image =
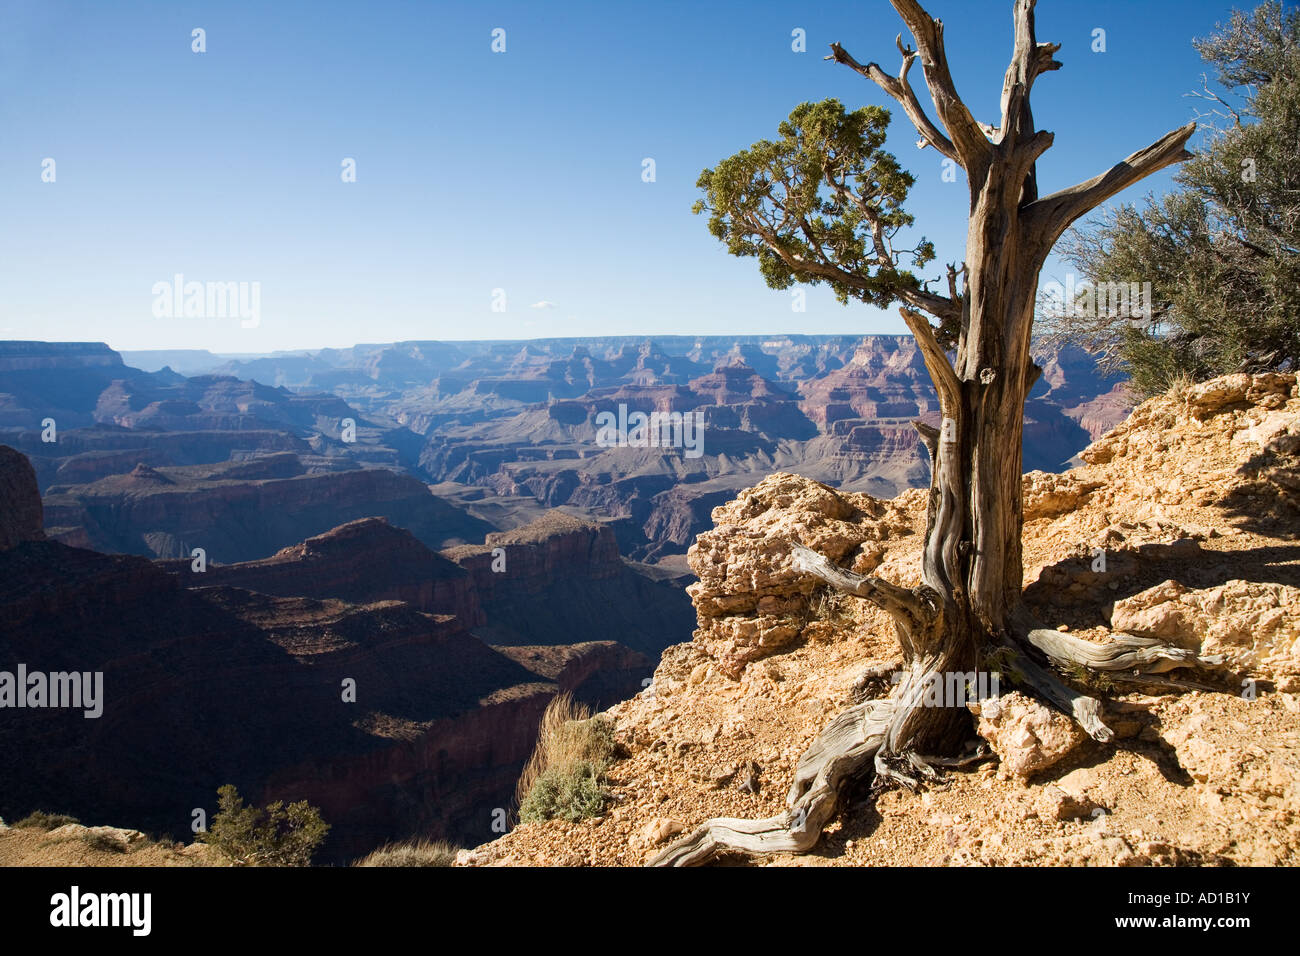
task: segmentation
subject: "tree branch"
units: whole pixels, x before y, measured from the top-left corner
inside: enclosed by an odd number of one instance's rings
[[[1016,0],[1014,12],[1015,40],[1012,59],[1005,76],[1001,102],[1001,122],[993,141],[997,143],[1009,142],[1013,145],[1035,133],[1029,109],[1030,94],[1034,80],[1044,72],[1059,69],[1062,65],[1052,57],[1060,48],[1059,44],[1036,42],[1034,16],[1035,0]]]
[[[940,434],[938,429],[919,419],[911,422],[912,426],[917,432],[921,440],[929,452],[932,469],[938,462],[938,442]]]
[[[923,290],[902,289],[895,293],[896,297],[914,307],[923,309],[942,321],[959,321],[962,314],[962,306],[960,301]]]
[[[1032,628],[1026,631],[1026,640],[1055,661],[1081,665],[1094,671],[1136,671],[1146,674],[1162,673],[1180,667],[1212,667],[1223,663],[1223,657],[1214,655],[1203,657],[1193,650],[1168,644],[1153,638],[1147,638],[1121,633],[1114,633],[1111,640],[1103,643],[1085,640],[1074,635],[1044,628]]]
[[[1043,236],[1050,247],[1074,221],[1129,186],[1169,165],[1188,159],[1192,155],[1183,147],[1196,129],[1196,123],[1190,123],[1170,132],[1154,143],[1134,153],[1107,171],[1091,179],[1032,202],[1024,210],[1022,216],[1026,234]]]
[[[923,71],[939,120],[947,131],[956,153],[956,160],[976,179],[980,178],[981,171],[992,158],[992,145],[957,92],[949,69],[943,39],[943,24],[929,15],[916,0],[889,0],[915,39],[921,59]]]
[[[918,313],[910,309],[900,307],[900,313],[914,336],[921,351],[927,369],[934,383],[940,399],[941,410],[947,417],[955,417],[956,410],[960,408],[960,382],[955,371],[928,321]]]
[[[826,58],[848,66],[856,72],[873,81],[901,105],[904,111],[922,137],[917,146],[922,150],[928,145],[933,147],[944,156],[960,162],[958,154],[953,144],[945,134],[939,130],[926,114],[907,78],[911,66],[917,55],[916,51],[904,46],[900,36],[895,40],[903,57],[901,69],[897,77],[891,77],[877,64],[872,62],[864,66],[857,61],[837,42],[831,44],[832,55]]]
[[[920,622],[930,616],[930,608],[918,595],[911,590],[873,576],[862,576],[834,564],[823,555],[799,544],[791,544],[791,566],[796,570],[808,573],[820,579],[838,590],[870,601],[895,617]]]
[[[859,275],[836,266],[823,256],[820,261],[812,261],[791,253],[778,242],[775,231],[751,219],[748,223],[763,243],[784,261],[791,269],[867,292],[876,292],[872,285]],[[923,309],[942,321],[960,320],[962,304],[947,297],[921,289],[900,288],[892,292],[894,297],[916,308]],[[894,268],[893,260],[872,235],[879,263]],[[817,251],[820,245],[814,241],[807,223],[803,222],[800,226],[812,250]]]

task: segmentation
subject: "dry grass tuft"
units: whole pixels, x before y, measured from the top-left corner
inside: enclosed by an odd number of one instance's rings
[[[77,818],[67,814],[53,813],[38,810],[27,815],[12,825],[16,829],[37,829],[49,831],[68,824],[76,824],[80,822]]]
[[[388,844],[373,851],[365,857],[354,862],[353,866],[364,867],[449,867],[453,865],[459,849],[446,841],[415,840]]]

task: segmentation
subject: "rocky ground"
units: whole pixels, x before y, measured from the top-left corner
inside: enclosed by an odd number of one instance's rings
[[[17,866],[148,866],[155,867],[220,865],[225,861],[207,845],[196,843],[188,846],[167,841],[157,842],[138,830],[101,826],[92,827],[71,823],[48,831],[38,827],[10,827],[0,820],[0,867]]]
[[[811,854],[726,861],[759,865],[1272,865],[1293,863],[1300,840],[1300,549],[1300,386],[1295,375],[1228,376],[1149,401],[1082,453],[1083,466],[1063,475],[1032,473],[1025,477],[1025,597],[1042,622],[1096,641],[1113,629],[1153,636],[1225,658],[1216,670],[1178,670],[1141,681],[1064,675],[1104,697],[1105,719],[1118,739],[1105,746],[1076,733],[1067,718],[1010,690],[974,722],[996,755],[916,794],[897,789],[848,795],[847,805]],[[889,692],[889,675],[901,658],[887,617],[860,601],[833,594],[788,568],[789,541],[798,541],[857,571],[912,585],[918,581],[925,491],[909,491],[890,501],[845,493],[790,474],[775,474],[713,512],[714,529],[698,537],[688,557],[700,581],[689,589],[700,621],[692,642],[668,649],[649,689],[608,711],[625,754],[609,771],[610,807],[604,815],[578,823],[533,823],[459,856],[459,865],[640,865],[684,830],[714,816],[758,817],[779,814],[800,754],[835,714],[853,702]]]

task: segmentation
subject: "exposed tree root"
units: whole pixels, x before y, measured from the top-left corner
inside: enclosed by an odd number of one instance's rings
[[[796,768],[794,782],[787,798],[788,812],[780,816],[757,820],[718,818],[710,820],[669,846],[649,863],[653,866],[690,866],[705,863],[720,853],[733,850],[755,853],[787,852],[800,853],[813,848],[826,824],[833,818],[843,784],[870,771],[887,733],[895,708],[893,700],[876,700],[853,706],[836,717],[804,754]]]
[[[991,757],[991,753],[985,741],[980,741],[972,752],[964,756],[954,757],[917,756],[917,758],[932,766],[951,768],[960,768],[980,762]]]
[[[1077,664],[1096,671],[1136,671],[1143,674],[1159,674],[1179,667],[1212,666],[1222,663],[1223,658],[1216,656],[1201,657],[1195,651],[1163,643],[1157,639],[1140,637],[1116,632],[1110,641],[1101,643],[1086,640],[1070,634],[1047,629],[1035,628],[1027,632],[1026,639],[1041,651],[1056,661]]]
[[[1084,694],[1068,686],[1048,668],[1041,665],[1017,644],[1007,641],[1001,645],[1012,657],[1010,667],[1013,677],[1065,713],[1071,715],[1090,737],[1102,743],[1111,741],[1114,737],[1113,731],[1103,723],[1101,715],[1101,702],[1096,698]]]
[[[910,747],[911,720],[923,705],[918,690],[938,668],[938,661],[913,662],[907,679],[890,699],[867,701],[847,709],[832,721],[800,759],[787,800],[789,810],[784,815],[756,820],[715,817],[673,843],[651,861],[651,866],[691,866],[705,863],[724,851],[802,853],[812,848],[836,812],[841,789],[848,781],[874,773],[877,779],[891,779],[915,791],[922,779],[935,780],[938,766],[957,767],[983,759],[986,749],[958,758],[922,756]],[[1104,645],[1040,627],[1022,606],[1014,614],[1015,639],[1004,639],[1000,646],[1010,655],[1009,667],[1017,681],[1073,717],[1092,738],[1107,743],[1115,736],[1102,720],[1101,701],[1069,687],[1029,652],[1026,643],[1058,663],[1076,664],[1127,679],[1156,681],[1177,687],[1185,683],[1151,676],[1181,666],[1213,666],[1220,660],[1153,640],[1120,634]],[[794,545],[796,566],[844,591],[882,604],[888,602],[913,628],[923,623],[926,598],[920,588],[912,592],[878,579],[865,578],[834,565],[823,556]],[[902,771],[905,767],[917,771],[917,778]]]
[[[1222,692],[1223,688],[1201,683],[1143,674],[1131,675],[1122,673],[1110,675],[1111,680],[1153,687],[1161,687],[1180,690],[1187,690],[1205,692]]]

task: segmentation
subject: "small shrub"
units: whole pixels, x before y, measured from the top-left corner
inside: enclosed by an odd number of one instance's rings
[[[287,866],[307,866],[315,849],[327,834],[329,827],[321,818],[319,811],[304,801],[294,802],[286,808],[279,800],[261,809],[245,805],[233,784],[218,789],[219,807],[207,832],[198,834],[200,840],[215,847],[236,865]]]
[[[1181,401],[1186,398],[1191,388],[1196,382],[1193,376],[1185,372],[1176,372],[1170,378],[1166,396],[1175,401]]]
[[[602,786],[603,778],[602,769],[595,764],[584,761],[576,764],[549,768],[538,777],[520,807],[520,820],[526,824],[556,818],[573,822],[599,814],[604,808],[606,797]]]
[[[128,847],[124,842],[104,833],[89,833],[83,836],[83,842],[90,848],[104,852],[119,853],[124,853],[128,852]]]
[[[80,820],[70,815],[40,811],[34,811],[14,824],[14,829],[39,829],[49,831],[68,824],[78,824]]]
[[[1106,672],[1094,671],[1078,663],[1070,663],[1067,668],[1068,676],[1078,685],[1089,691],[1097,693],[1112,693],[1116,688],[1115,682]]]
[[[820,620],[839,627],[851,626],[854,622],[852,606],[848,602],[843,595],[828,588],[822,588],[809,603],[809,620]]]
[[[457,847],[444,841],[417,840],[403,843],[391,843],[377,849],[353,865],[361,867],[449,867],[453,865],[458,851]]]
[[[516,793],[521,822],[530,822],[558,818],[574,821],[599,814],[607,800],[603,789],[604,773],[616,754],[612,722],[603,716],[592,717],[589,708],[573,702],[571,694],[558,695],[548,706],[540,724],[537,745],[520,778]]]
[[[991,673],[997,673],[1009,679],[1014,686],[1022,686],[1027,682],[1024,673],[1017,665],[1017,656],[1010,648],[1000,647],[982,656],[981,661],[982,669]]]

